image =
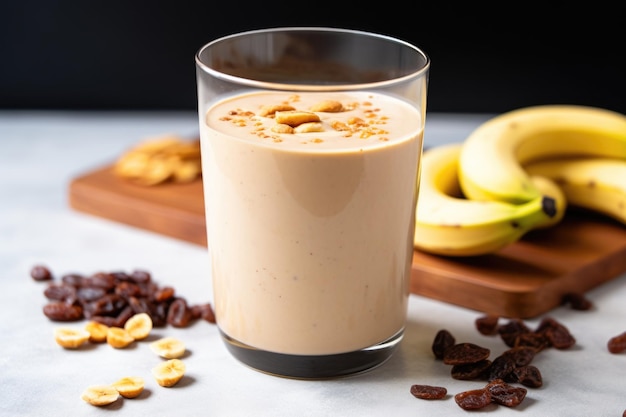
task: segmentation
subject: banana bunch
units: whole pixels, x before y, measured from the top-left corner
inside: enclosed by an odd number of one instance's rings
[[[422,159],[418,201],[416,211],[416,224],[414,238],[414,247],[425,252],[450,256],[473,256],[494,252],[517,240],[526,233],[534,228],[547,227],[562,217],[566,208],[565,198],[559,187],[546,178],[538,178],[536,186],[545,192],[527,202],[520,204],[496,201],[479,201],[465,198],[461,191],[458,173],[459,158],[463,144],[455,143],[428,149],[424,153]]]
[[[440,255],[455,256],[472,256],[492,253],[519,239],[530,230],[554,226],[562,219],[568,206],[578,206],[610,216],[626,225],[626,116],[609,110],[582,106],[553,105],[528,107],[506,113],[489,120],[478,127],[461,143],[431,148],[423,153],[414,245],[416,249]]]

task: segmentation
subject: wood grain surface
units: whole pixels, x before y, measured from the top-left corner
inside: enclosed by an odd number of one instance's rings
[[[616,222],[593,213],[571,210],[560,224],[550,229],[533,231],[517,242],[496,253],[477,257],[459,258],[442,257],[415,251],[410,288],[412,293],[483,312],[508,317],[533,318],[546,313],[560,305],[566,293],[583,293],[626,272],[626,227]],[[73,179],[69,185],[69,204],[75,210],[200,245],[207,246],[202,184],[201,179],[185,184],[168,183],[150,187],[136,185],[114,176],[111,166],[104,166]]]

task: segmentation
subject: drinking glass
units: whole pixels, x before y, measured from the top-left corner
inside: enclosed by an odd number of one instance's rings
[[[243,364],[268,374],[301,379],[322,379],[351,375],[372,369],[388,360],[402,340],[406,320],[412,264],[414,227],[430,61],[422,49],[399,39],[369,32],[323,27],[281,27],[243,32],[213,40],[196,53],[198,106],[208,247],[217,326],[230,353]]]

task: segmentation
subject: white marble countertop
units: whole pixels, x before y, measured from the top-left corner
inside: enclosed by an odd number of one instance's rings
[[[484,382],[453,380],[448,366],[434,360],[431,347],[435,332],[445,327],[460,341],[472,342],[489,348],[495,353],[506,349],[498,337],[481,336],[474,327],[477,312],[414,295],[410,298],[408,327],[399,351],[384,365],[362,375],[327,381],[301,381],[268,376],[243,366],[228,354],[215,326],[201,321],[186,329],[167,327],[153,330],[153,336],[175,336],[185,341],[190,352],[184,359],[187,366],[186,377],[174,388],[159,387],[149,372],[159,359],[148,348],[147,343],[137,342],[130,348],[117,350],[105,344],[74,351],[64,350],[54,342],[53,331],[60,324],[49,321],[43,314],[45,284],[33,281],[28,274],[34,264],[45,264],[58,276],[71,272],[90,274],[99,271],[147,269],[159,284],[170,285],[191,303],[211,302],[212,296],[210,270],[204,248],[71,210],[67,200],[69,180],[111,161],[140,139],[169,132],[191,136],[197,133],[197,121],[194,113],[95,113],[2,111],[0,115],[0,283],[2,292],[0,330],[3,351],[0,357],[0,416],[9,416],[193,416],[445,416],[466,414],[453,400],[454,393],[483,386]],[[587,293],[596,308],[585,313],[562,306],[549,313],[567,326],[578,341],[575,347],[564,351],[552,349],[541,352],[532,363],[542,371],[544,386],[529,390],[526,399],[515,409],[492,405],[477,413],[501,416],[621,416],[626,408],[626,354],[609,354],[606,345],[609,338],[626,330],[626,274]],[[102,409],[89,405],[79,398],[88,385],[109,383],[128,375],[144,376],[147,390],[137,399],[124,399]],[[460,140],[488,116],[445,115],[433,114],[427,119],[426,146]],[[415,399],[408,391],[413,384],[442,385],[449,390],[444,400],[430,401]],[[532,327],[539,319],[527,321]]]

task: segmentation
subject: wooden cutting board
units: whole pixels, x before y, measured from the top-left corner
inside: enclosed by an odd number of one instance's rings
[[[583,293],[626,272],[626,227],[614,221],[595,214],[571,211],[561,223],[549,230],[533,231],[521,240],[494,254],[467,258],[451,258],[432,255],[416,251],[414,255],[410,292],[478,311],[508,317],[533,318],[543,314],[560,305],[564,295],[572,292]],[[120,179],[113,174],[111,166],[105,166],[73,179],[69,186],[69,204],[73,209],[203,246],[207,245],[205,227],[203,193],[201,179],[187,184],[166,184],[150,187],[136,185]]]

